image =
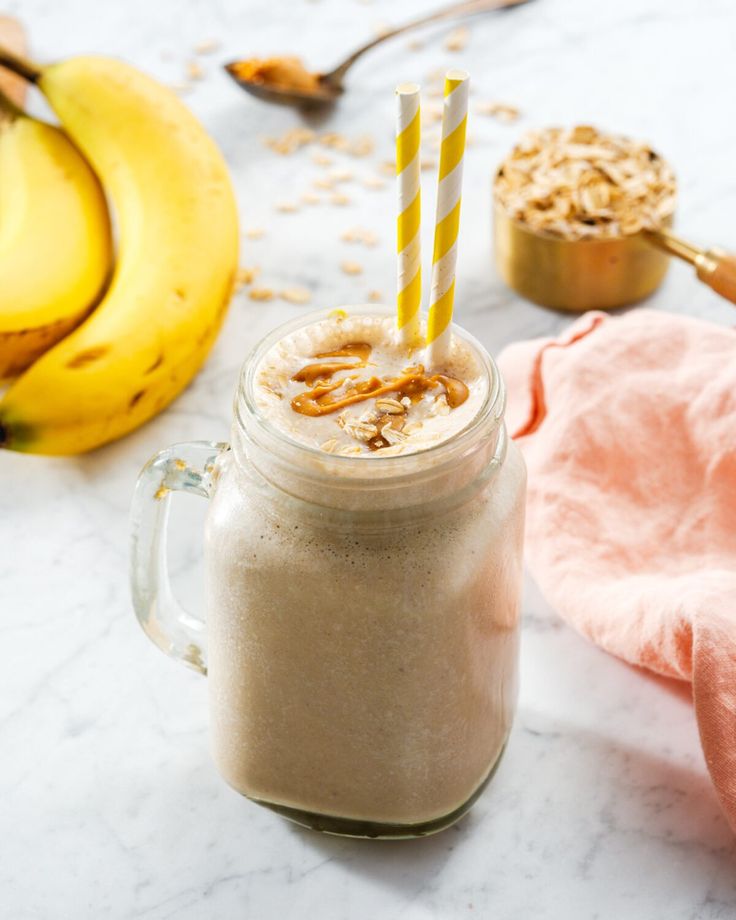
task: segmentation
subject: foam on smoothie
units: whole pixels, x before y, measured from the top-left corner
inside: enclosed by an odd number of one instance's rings
[[[441,367],[427,367],[424,348],[409,349],[399,341],[392,316],[351,314],[341,310],[287,335],[265,354],[255,373],[255,398],[260,412],[295,441],[334,454],[372,458],[419,452],[453,438],[475,418],[486,396],[488,383],[484,370],[472,346],[455,335],[448,355]]]

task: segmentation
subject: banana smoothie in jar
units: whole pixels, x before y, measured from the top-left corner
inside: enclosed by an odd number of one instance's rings
[[[259,345],[244,366],[236,398],[231,445],[180,445],[157,456],[142,475],[137,504],[141,509],[134,554],[134,591],[142,626],[163,649],[208,673],[214,760],[225,779],[240,793],[306,826],[331,833],[372,837],[417,837],[449,826],[469,809],[494,772],[506,744],[516,703],[525,476],[522,458],[504,428],[505,387],[494,364],[479,343],[456,326],[443,365],[426,369],[423,349],[400,344],[390,311],[368,307],[317,314],[279,329]],[[172,605],[149,558],[160,552],[159,521],[145,522],[156,496],[177,487],[211,496],[205,539],[207,627]]]

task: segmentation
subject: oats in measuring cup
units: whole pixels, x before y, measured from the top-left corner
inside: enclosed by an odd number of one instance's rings
[[[622,136],[606,134],[591,126],[581,125],[571,129],[551,128],[527,134],[502,163],[496,175],[494,186],[495,199],[508,215],[537,232],[544,232],[565,239],[612,238],[662,226],[674,213],[676,198],[676,180],[670,165],[646,144]]]

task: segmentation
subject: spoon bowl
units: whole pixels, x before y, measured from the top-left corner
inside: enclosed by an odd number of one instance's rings
[[[306,109],[326,108],[333,105],[344,91],[342,84],[335,85],[322,76],[319,77],[319,89],[313,92],[298,90],[246,79],[238,75],[236,61],[225,64],[224,68],[234,81],[244,90],[260,100],[271,103]]]

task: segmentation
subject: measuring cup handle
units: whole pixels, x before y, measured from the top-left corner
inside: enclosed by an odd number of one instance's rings
[[[722,250],[714,248],[707,251],[696,258],[696,269],[698,277],[716,292],[733,303],[736,303],[736,256],[729,254]]]

